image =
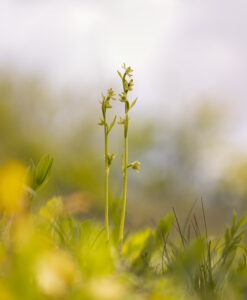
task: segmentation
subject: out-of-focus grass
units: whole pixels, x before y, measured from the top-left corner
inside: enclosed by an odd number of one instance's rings
[[[32,195],[31,190],[26,188],[32,181],[26,176],[26,167],[16,162],[12,162],[0,168],[0,181],[6,184],[0,191],[1,210],[0,223],[0,299],[105,299],[109,300],[140,299],[245,299],[247,284],[246,246],[242,239],[246,230],[246,214],[239,218],[233,213],[231,226],[226,228],[224,236],[217,238],[211,236],[207,226],[206,212],[202,206],[201,218],[204,224],[200,226],[196,216],[192,212],[188,215],[185,223],[181,222],[175,211],[168,214],[152,227],[129,233],[124,240],[122,255],[120,255],[118,247],[113,239],[108,241],[102,224],[92,220],[81,221],[74,217],[67,208],[65,199],[61,197],[54,197],[36,211],[32,210],[33,202],[38,199]],[[44,165],[43,174],[47,173]],[[7,188],[11,191],[6,195]]]
[[[215,220],[209,220],[207,209],[185,209],[204,186],[201,181],[205,180],[201,165],[206,151],[213,152],[218,139],[220,113],[207,104],[198,108],[196,112],[175,124],[169,122],[150,124],[144,120],[131,130],[130,139],[131,148],[130,155],[143,161],[142,176],[138,179],[130,178],[131,195],[129,199],[128,231],[124,238],[122,255],[120,255],[117,241],[120,216],[119,199],[121,192],[121,182],[119,175],[120,156],[112,168],[112,192],[110,199],[111,238],[108,243],[103,224],[103,166],[100,145],[104,143],[96,129],[97,118],[89,108],[73,131],[63,136],[54,123],[57,112],[50,104],[50,96],[38,82],[27,80],[14,81],[9,77],[3,77],[0,82],[0,162],[0,299],[51,299],[126,300],[145,299],[149,300],[208,299],[246,299],[247,284],[246,243],[245,237],[246,215],[238,218],[234,212],[231,223],[220,236],[212,236],[210,232],[215,232]],[[224,175],[220,186],[215,185],[212,197],[228,196],[228,201],[239,196],[244,200],[245,192],[245,164],[238,160]],[[111,147],[117,149],[119,131],[115,132]],[[175,210],[167,214],[167,206],[176,206]],[[222,210],[223,204],[218,203],[213,209]],[[138,230],[132,229],[144,223],[145,227]],[[54,159],[47,155],[40,159],[43,153],[51,153]]]
[[[220,217],[224,218],[223,224],[231,213],[229,205],[234,202],[237,208],[239,198],[243,209],[246,205],[244,198],[244,180],[240,172],[231,172],[235,167],[245,169],[240,157],[236,157],[230,169],[225,168],[225,173],[220,175],[223,179],[212,181],[210,172],[212,163],[218,159],[217,147],[221,145],[222,135],[224,131],[224,118],[221,107],[216,107],[207,100],[194,111],[189,111],[178,119],[172,122],[165,119],[161,121],[135,120],[135,125],[131,128],[129,138],[131,146],[129,155],[131,160],[137,158],[143,162],[142,169],[138,177],[129,174],[129,213],[127,217],[127,228],[137,228],[144,224],[150,224],[162,216],[173,205],[185,218],[185,214],[195,199],[203,198],[212,199],[213,207],[209,206],[209,213],[214,224]],[[90,102],[90,90],[80,96],[80,105],[78,105],[78,95],[69,94],[59,95],[37,80],[9,74],[2,74],[0,80],[0,162],[4,163],[7,159],[16,159],[28,165],[31,157],[35,163],[45,153],[50,153],[55,159],[53,170],[53,175],[48,186],[40,192],[38,206],[54,195],[65,195],[67,199],[76,194],[78,202],[86,198],[89,203],[87,213],[100,218],[104,209],[103,198],[103,164],[102,159],[103,141],[100,128],[96,127],[97,121],[98,99]],[[122,181],[119,175],[121,155],[118,155],[111,171],[111,198],[120,198],[122,190]],[[121,153],[121,132],[119,127],[112,132],[112,139],[109,145],[113,152]],[[78,106],[76,117],[72,117]],[[230,179],[230,174],[234,174],[234,180]],[[74,109],[71,114],[70,105]],[[223,208],[226,213],[221,215]]]

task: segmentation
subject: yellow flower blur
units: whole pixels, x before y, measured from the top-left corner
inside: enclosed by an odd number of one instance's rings
[[[8,213],[15,212],[19,212],[23,211],[24,207],[25,193],[24,187],[27,170],[26,167],[18,162],[13,161],[7,163],[0,168],[0,209]]]
[[[73,261],[71,257],[66,253],[59,250],[55,250],[44,254],[38,261],[36,267],[36,279],[39,287],[46,295],[54,297],[61,297],[66,294],[68,287],[75,281],[76,275],[76,269]]]

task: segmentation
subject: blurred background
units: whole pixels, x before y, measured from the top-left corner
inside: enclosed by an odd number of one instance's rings
[[[127,220],[130,229],[152,224],[174,206],[180,218],[184,218],[196,200],[196,209],[200,215],[200,199],[204,199],[209,226],[218,230],[228,221],[233,209],[242,210],[247,208],[247,113],[246,88],[247,69],[246,0],[213,0],[202,1],[188,0],[128,0],[124,1],[74,0],[38,0],[32,1],[0,0],[0,164],[13,159],[29,164],[31,157],[35,162],[44,154],[49,153],[55,158],[50,182],[38,197],[37,202],[43,203],[53,195],[62,195],[73,211],[82,217],[102,218],[104,202],[104,144],[102,127],[97,126],[100,107],[101,93],[112,87],[117,94],[121,91],[121,85],[116,71],[124,62],[134,69],[135,88],[131,95],[133,100],[137,95],[139,99],[131,114],[129,152],[130,160],[140,160],[142,164],[140,174],[129,172]],[[122,182],[120,161],[122,145],[122,128],[116,126],[110,140],[110,150],[117,153],[110,176],[111,201],[121,197]],[[123,106],[116,106],[120,112]]]

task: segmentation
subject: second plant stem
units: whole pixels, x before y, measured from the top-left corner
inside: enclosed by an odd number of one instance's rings
[[[126,211],[126,206],[127,186],[127,178],[128,158],[128,108],[126,103],[125,106],[125,117],[124,136],[124,159],[123,178],[123,189],[122,208],[120,224],[119,240],[120,244],[120,250],[122,249],[123,237],[124,231],[124,227]]]
[[[108,135],[107,128],[105,125],[105,224],[107,239],[109,242],[109,215],[108,208],[109,204],[108,193],[108,181],[109,173],[108,156]]]

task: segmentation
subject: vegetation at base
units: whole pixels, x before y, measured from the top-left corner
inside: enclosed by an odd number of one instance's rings
[[[36,195],[32,193],[32,188],[22,190],[20,183],[26,186],[34,182],[32,167],[28,169],[17,162],[12,162],[3,166],[0,171],[0,183],[1,216],[0,231],[0,299],[7,299],[192,299],[234,299],[245,299],[247,272],[246,255],[247,251],[244,237],[247,218],[246,214],[238,218],[234,211],[230,226],[226,228],[224,236],[220,238],[211,237],[207,227],[206,212],[202,203],[201,216],[196,216],[191,209],[183,225],[179,220],[175,210],[169,213],[152,228],[146,228],[136,232],[131,232],[125,237],[121,254],[118,247],[118,239],[114,239],[114,228],[110,227],[110,238],[109,242],[103,225],[93,220],[81,220],[69,213],[62,197],[54,197],[38,209],[32,211],[32,204]],[[46,183],[49,175],[50,164],[46,155],[35,167],[38,176],[42,175],[42,182]],[[119,218],[118,210],[110,209],[112,220]],[[30,175],[26,178],[27,170]],[[7,195],[9,201],[4,200]],[[203,222],[203,226],[198,225]]]
[[[247,247],[245,238],[247,218],[247,213],[240,216],[233,212],[231,223],[227,226],[223,235],[218,237],[210,236],[206,210],[202,199],[200,214],[194,214],[194,204],[183,222],[174,208],[151,227],[143,228],[137,231],[124,232],[125,211],[127,187],[127,170],[129,166],[137,172],[140,162],[128,163],[128,111],[135,103],[135,99],[130,106],[127,97],[127,92],[132,89],[133,81],[126,81],[125,77],[133,71],[124,65],[124,75],[119,72],[123,85],[123,91],[120,95],[120,101],[125,103],[125,117],[120,119],[120,125],[124,125],[124,157],[122,165],[123,181],[123,198],[109,201],[108,182],[109,169],[114,155],[108,153],[108,135],[115,124],[116,116],[109,125],[106,120],[106,108],[111,108],[109,100],[113,100],[114,94],[112,90],[108,90],[101,103],[103,116],[100,120],[100,125],[104,126],[105,150],[105,225],[93,219],[78,217],[74,212],[78,211],[76,195],[68,199],[56,195],[44,203],[39,200],[39,191],[46,186],[52,174],[53,158],[49,155],[42,156],[38,162],[31,161],[28,168],[16,160],[6,163],[0,167],[0,299],[37,299],[138,300],[220,299],[247,299]]]

